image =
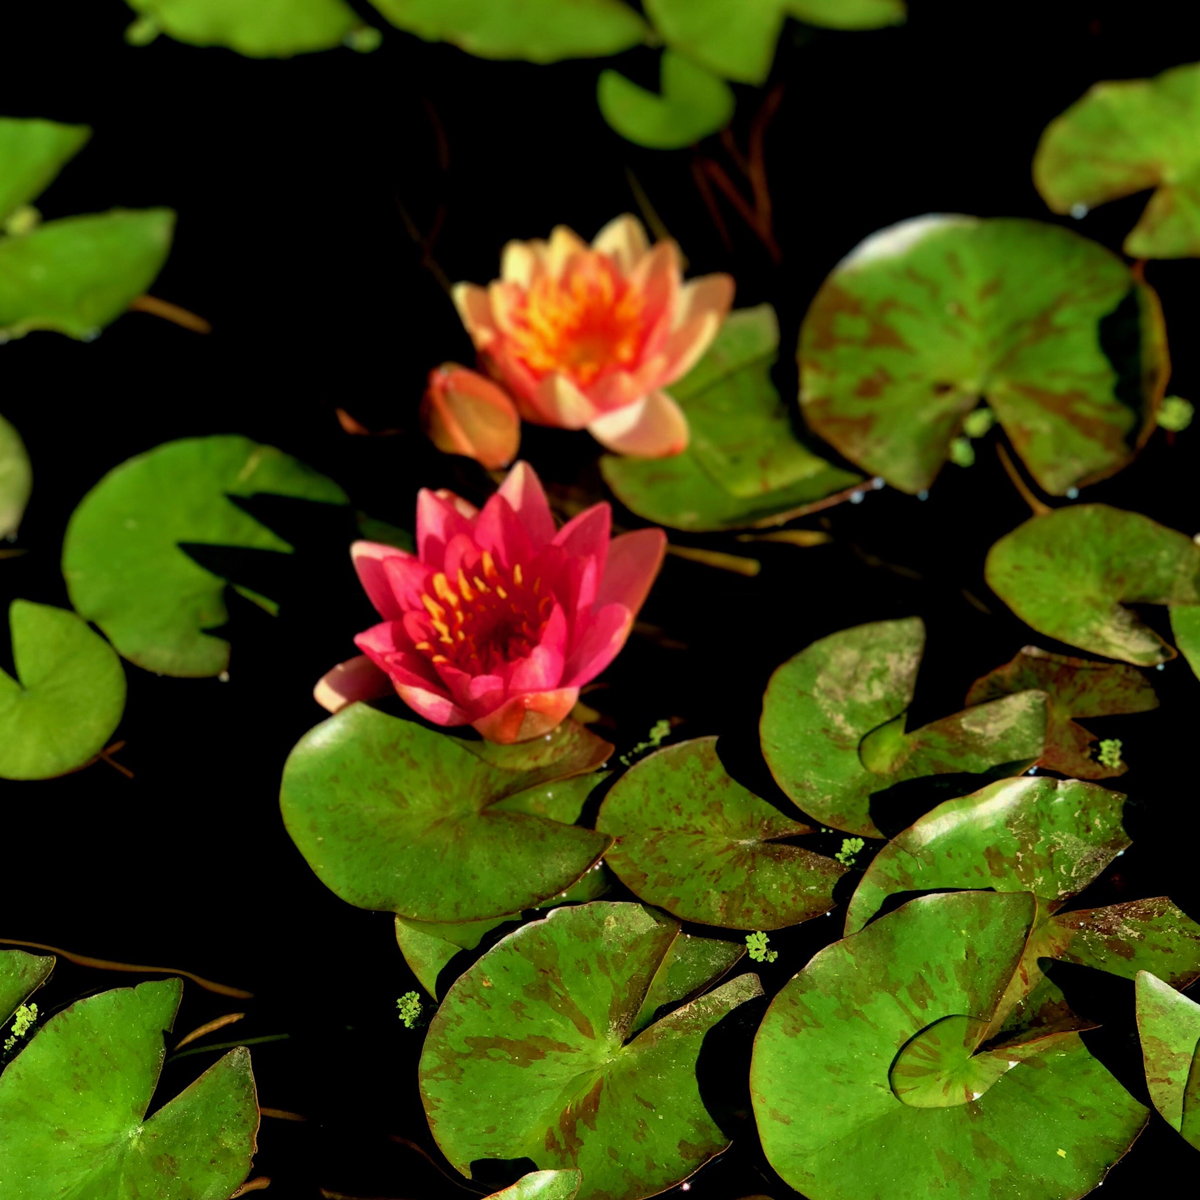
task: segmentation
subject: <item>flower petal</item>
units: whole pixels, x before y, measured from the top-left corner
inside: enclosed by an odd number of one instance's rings
[[[520,419],[515,406],[505,391],[492,381],[472,370],[448,362],[431,371],[420,409],[422,427],[438,449],[444,452],[469,457],[490,469],[505,467],[516,456],[520,439]]]
[[[547,273],[553,278],[559,278],[572,257],[587,252],[588,246],[575,232],[565,225],[559,225],[553,229],[550,236],[544,261]]]
[[[592,249],[612,258],[623,274],[628,274],[649,251],[649,242],[644,228],[640,220],[630,214],[622,214],[606,224],[592,241]]]
[[[418,556],[426,565],[436,570],[441,568],[446,545],[455,534],[472,534],[475,509],[453,493],[443,490],[435,492],[428,489],[421,489],[418,494],[417,506],[416,533]]]
[[[544,691],[556,688],[562,679],[568,633],[568,621],[561,605],[555,604],[538,645],[524,658],[514,663],[509,682],[509,691],[513,693]]]
[[[467,724],[469,720],[467,713],[442,694],[422,688],[397,684],[396,693],[419,715],[432,723],[444,726],[454,726]]]
[[[530,243],[518,240],[511,240],[503,247],[501,255],[501,279],[506,283],[514,284],[524,289],[528,288],[540,263],[540,257]]]
[[[714,312],[723,322],[732,307],[736,286],[733,277],[724,273],[716,273],[686,281],[681,288],[673,322],[677,328],[695,317]]]
[[[472,726],[488,740],[502,744],[510,744],[544,736],[558,726],[570,713],[578,698],[578,688],[569,687],[512,697],[499,708],[481,718],[471,721]]]
[[[409,569],[421,572],[422,577],[426,570],[412,555],[396,547],[364,540],[353,542],[350,549],[353,564],[361,584],[374,607],[384,620],[401,620],[403,608],[394,591],[383,564],[388,559],[402,560]]]
[[[609,604],[598,610],[583,638],[570,656],[563,669],[563,684],[577,688],[592,680],[609,665],[624,645],[633,624],[633,613],[622,604]]]
[[[381,565],[388,589],[393,598],[397,612],[380,612],[386,619],[403,621],[406,613],[411,609],[424,613],[421,597],[430,587],[430,579],[435,572],[428,566],[409,555],[402,556],[392,555],[382,561]]]
[[[635,403],[605,414],[588,424],[589,433],[609,449],[620,454],[644,458],[658,458],[679,454],[687,447],[689,435],[687,420],[677,403],[665,392],[655,391]]]
[[[337,665],[325,674],[314,687],[313,696],[317,703],[331,713],[335,713],[354,702],[379,698],[393,693],[393,686],[387,674],[378,667],[365,655],[359,655]]]
[[[596,602],[598,606],[613,604],[624,605],[636,618],[663,563],[667,542],[664,530],[655,528],[639,530],[619,536],[609,544],[607,564],[600,586]]]
[[[454,286],[451,293],[452,300],[472,341],[478,349],[484,349],[499,335],[487,290],[476,285],[468,283],[459,283]]]
[[[533,556],[530,537],[505,496],[497,492],[491,496],[485,504],[474,530],[474,537],[481,550],[489,551],[499,563],[510,570],[517,564],[526,565]]]
[[[564,375],[553,372],[539,380],[532,402],[541,415],[542,423],[561,428],[572,429],[585,428],[597,415],[597,410],[591,401],[574,382]]]
[[[519,461],[512,468],[496,493],[506,499],[528,535],[534,554],[555,538],[555,523],[544,490],[536,473],[527,462]]]
[[[562,547],[567,556],[573,558],[592,557],[598,560],[602,575],[611,537],[611,506],[606,502],[601,502],[580,513],[565,524],[554,537],[553,544]]]

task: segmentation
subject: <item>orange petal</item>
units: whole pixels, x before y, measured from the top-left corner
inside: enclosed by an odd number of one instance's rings
[[[649,251],[649,243],[643,224],[631,214],[622,214],[605,225],[592,241],[592,249],[612,258],[623,274],[629,274],[635,266]]]
[[[540,261],[540,257],[529,242],[511,240],[504,246],[501,256],[501,278],[503,282],[516,285],[523,289],[528,289]]]
[[[543,423],[560,428],[573,429],[584,428],[597,417],[597,409],[586,395],[568,377],[552,372],[540,381],[533,403],[541,414]]]
[[[662,314],[674,311],[679,299],[682,281],[682,272],[678,249],[674,241],[660,241],[637,263],[629,277],[630,287],[642,293],[645,305],[644,318],[648,324],[657,321]]]
[[[735,282],[732,276],[722,273],[715,273],[687,281],[680,289],[679,298],[674,317],[674,326],[679,327],[690,320],[710,312],[718,315],[722,323],[732,307],[735,290]]]
[[[687,374],[709,348],[721,327],[724,319],[715,312],[707,312],[687,322],[671,334],[662,352],[663,366],[660,382],[665,385],[674,382]]]
[[[481,349],[488,345],[498,335],[488,293],[485,289],[471,283],[459,283],[454,286],[451,293],[453,302],[467,331],[475,345]]]
[[[666,392],[654,391],[635,403],[605,414],[589,424],[589,432],[607,448],[619,454],[645,458],[666,457],[680,453],[687,447],[689,432],[686,418],[676,402]]]
[[[588,246],[575,232],[565,225],[559,225],[552,230],[547,249],[545,263],[548,274],[554,278],[560,277],[566,265],[573,256],[584,253],[588,250]]]
[[[492,381],[472,370],[448,362],[430,372],[420,412],[422,426],[435,445],[444,452],[470,457],[491,470],[506,466],[516,457],[520,439],[520,421],[515,407],[506,393]]]
[[[335,666],[320,679],[314,689],[313,695],[317,704],[334,714],[355,701],[374,699],[392,694],[393,687],[387,675],[365,655],[359,655]]]
[[[569,714],[578,699],[579,688],[562,688],[544,692],[530,693],[512,697],[499,708],[486,716],[470,723],[487,740],[502,744],[510,744],[544,736],[558,726]]]

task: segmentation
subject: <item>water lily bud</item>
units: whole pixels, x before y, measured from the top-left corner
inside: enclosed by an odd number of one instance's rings
[[[477,372],[453,363],[447,363],[431,371],[421,408],[421,424],[435,445],[444,452],[470,457],[490,469],[505,467],[516,457],[520,438],[520,421],[516,408],[502,388]]]

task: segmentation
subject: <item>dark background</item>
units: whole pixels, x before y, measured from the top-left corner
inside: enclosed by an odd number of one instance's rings
[[[0,407],[26,438],[37,477],[17,559],[0,563],[0,597],[67,604],[57,559],[65,521],[86,490],[123,459],[175,436],[236,431],[283,447],[337,479],[370,514],[408,526],[418,486],[453,486],[480,498],[486,478],[413,437],[367,438],[343,434],[333,412],[340,405],[370,427],[412,429],[425,372],[444,359],[471,360],[468,340],[413,235],[441,226],[432,254],[449,280],[493,278],[502,242],[567,223],[586,236],[634,203],[626,172],[631,168],[696,272],[732,271],[742,305],[768,300],[779,308],[785,350],[779,386],[795,390],[788,352],[807,302],[834,262],[871,231],[928,210],[1052,219],[1030,184],[1030,162],[1041,128],[1097,79],[1144,76],[1200,57],[1200,39],[1169,4],[912,2],[907,27],[861,35],[787,31],[772,80],[787,85],[766,149],[783,261],[778,267],[728,207],[733,250],[723,242],[693,183],[690,151],[655,153],[627,145],[603,125],[593,101],[597,65],[489,63],[391,31],[372,56],[344,50],[276,63],[160,41],[136,50],[121,40],[133,14],[118,0],[11,7],[0,47],[0,113],[92,124],[95,139],[38,202],[47,218],[120,206],[170,205],[180,213],[175,248],[153,292],[213,321],[207,338],[135,313],[89,345],[42,333],[3,347]],[[415,986],[393,942],[390,917],[349,908],[320,885],[290,844],[277,813],[278,774],[291,744],[320,717],[309,689],[373,618],[348,565],[345,528],[292,529],[299,553],[275,570],[284,608],[276,620],[231,595],[229,682],[159,679],[131,666],[121,759],[136,775],[132,782],[102,763],[56,782],[1,785],[0,933],[106,958],[187,969],[257,993],[239,1003],[188,986],[178,1033],[235,1008],[249,1013],[229,1037],[287,1037],[253,1047],[261,1103],[306,1115],[307,1124],[265,1119],[256,1173],[273,1176],[272,1196],[464,1197],[398,1136],[434,1150],[415,1093],[421,1035],[399,1025],[394,998]],[[755,580],[671,558],[643,616],[662,636],[636,637],[591,697],[624,750],[662,716],[679,719],[679,736],[724,733],[731,763],[763,789],[761,767],[748,752],[769,671],[813,639],[862,621],[920,613],[930,636],[913,723],[958,709],[972,680],[1036,640],[985,588],[981,567],[989,544],[1029,514],[995,459],[992,433],[969,470],[948,466],[925,503],[887,489],[823,514],[835,542],[812,550],[711,538],[705,544],[762,558]],[[1180,659],[1152,676],[1164,703],[1158,714],[1090,722],[1095,733],[1124,739],[1135,846],[1087,897],[1097,903],[1166,892],[1198,919],[1195,715],[1200,686]],[[1139,510],[1190,534],[1200,528],[1195,431],[1155,435],[1137,464],[1084,496]],[[1175,367],[1171,390],[1197,400],[1197,263],[1148,264],[1165,303]],[[1094,1048],[1144,1101],[1129,984],[1068,978],[1082,1008],[1110,1021]],[[692,1180],[691,1196],[722,1200],[753,1193],[790,1194],[762,1162],[750,1120],[730,1113],[738,1144]],[[1157,1119],[1108,1180],[1106,1197],[1141,1195],[1146,1184],[1195,1167],[1194,1153]],[[572,482],[593,452],[586,435],[528,435],[524,452],[547,478]],[[774,991],[841,925],[838,917],[773,937],[781,959],[761,973]],[[131,978],[62,964],[42,1001],[44,1011]],[[1145,198],[1131,198],[1067,223],[1117,250]],[[211,1052],[168,1066],[161,1102],[213,1061]],[[655,54],[637,50],[617,65],[651,83]],[[741,90],[737,128],[742,136],[763,94]],[[737,1110],[744,1061],[716,1086]]]

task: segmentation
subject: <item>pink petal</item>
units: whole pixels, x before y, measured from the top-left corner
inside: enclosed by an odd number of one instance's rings
[[[569,623],[561,606],[556,604],[544,630],[539,645],[534,648],[528,656],[514,663],[509,682],[509,691],[513,693],[546,691],[557,687],[562,678]]]
[[[365,655],[359,655],[337,665],[324,675],[315,686],[313,696],[317,703],[331,713],[336,713],[353,702],[373,699],[392,694],[393,686],[387,674],[381,670]]]
[[[512,697],[499,708],[483,717],[470,722],[474,728],[488,740],[502,744],[520,742],[543,736],[558,726],[569,714],[578,699],[578,688],[570,687]]]
[[[416,687],[405,685],[396,685],[396,692],[414,711],[432,723],[445,726],[454,726],[467,724],[469,720],[468,715],[447,697],[439,693]]]
[[[427,658],[415,650],[403,626],[396,622],[384,622],[356,635],[353,642],[397,685],[419,686],[442,690],[438,676]]]
[[[446,546],[452,537],[458,534],[471,534],[473,529],[473,519],[465,514],[461,506],[467,504],[452,493],[441,490],[435,492],[428,489],[420,489],[417,502],[416,533],[418,557],[428,566],[436,570],[441,569]],[[466,509],[475,512],[468,504]]]
[[[497,491],[486,502],[473,532],[475,540],[479,547],[490,552],[498,562],[510,570],[517,564],[527,565],[533,556],[529,535],[506,498]]]
[[[677,403],[665,392],[655,391],[637,402],[599,417],[588,426],[589,432],[608,449],[620,454],[644,458],[660,458],[680,453],[687,447],[689,435],[687,420]]]
[[[409,555],[402,556],[392,555],[380,563],[389,593],[393,597],[394,611],[386,612],[376,604],[382,616],[390,620],[403,620],[406,611],[415,609],[423,611],[421,596],[429,587],[429,581],[434,572],[430,567]]]
[[[656,321],[662,313],[675,311],[682,286],[682,273],[678,247],[672,240],[659,241],[650,252],[639,261],[629,276],[629,285],[641,292],[645,303],[645,321],[650,322]]]
[[[637,218],[629,214],[623,214],[606,224],[592,241],[592,249],[611,257],[623,274],[629,274],[640,259],[649,252],[649,242],[643,225]]]
[[[569,558],[593,557],[597,560],[601,573],[603,573],[611,535],[611,506],[606,502],[601,502],[579,514],[566,523],[554,537],[553,544],[561,547]]]
[[[538,552],[555,537],[555,523],[543,489],[537,474],[528,463],[522,461],[515,464],[498,490],[498,494],[506,499],[527,533],[534,553]]]
[[[385,620],[400,620],[403,610],[388,580],[384,562],[393,559],[410,564],[423,573],[426,569],[410,554],[393,546],[362,540],[352,543],[350,550],[353,563],[360,582],[372,604]]]
[[[461,283],[454,286],[451,294],[453,302],[470,337],[478,349],[485,349],[498,335],[489,297],[486,290],[474,284]]]
[[[596,601],[597,605],[621,604],[634,616],[639,612],[663,563],[667,541],[665,533],[660,529],[644,529],[619,536],[609,544],[607,564]]]
[[[563,683],[572,687],[579,687],[593,679],[610,664],[625,643],[633,624],[633,614],[622,604],[609,604],[598,610],[582,640],[572,653],[563,669]]]

